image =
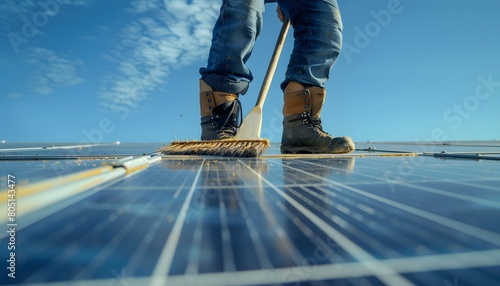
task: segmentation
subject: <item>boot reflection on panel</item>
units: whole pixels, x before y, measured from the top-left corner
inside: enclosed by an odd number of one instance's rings
[[[320,160],[303,158],[299,159],[283,159],[282,163],[283,163],[284,184],[297,184],[298,182],[306,184],[323,184],[324,180],[308,175],[293,169],[298,169],[319,177],[332,179],[336,181],[343,181],[348,180],[348,176],[351,175],[355,167],[355,157],[346,156],[345,158],[321,159]],[[311,165],[307,163],[311,161]]]
[[[303,256],[308,258],[307,263],[314,266],[329,263],[333,265],[347,262],[345,252],[335,239],[316,229],[311,221],[299,214],[304,212],[298,211],[297,204],[318,216],[321,219],[330,224],[330,220],[338,215],[340,206],[346,207],[339,199],[334,189],[329,187],[330,183],[323,180],[325,178],[336,181],[349,180],[348,176],[354,171],[355,157],[335,159],[294,159],[282,160],[283,169],[284,191],[292,201],[285,200],[282,207],[283,211],[289,219],[283,221],[283,228],[292,241],[300,240],[300,250]],[[304,274],[299,271],[289,271],[285,273],[290,279],[298,278]]]

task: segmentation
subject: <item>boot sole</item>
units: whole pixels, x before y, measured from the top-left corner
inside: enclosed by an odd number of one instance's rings
[[[283,146],[283,144],[280,148],[281,153],[284,154],[346,154],[351,152],[354,151],[354,147],[350,146],[345,146],[344,150],[336,150],[332,151],[331,149],[327,148],[320,148],[308,146]]]

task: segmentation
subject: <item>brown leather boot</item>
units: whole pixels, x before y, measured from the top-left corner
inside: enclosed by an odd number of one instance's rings
[[[202,131],[201,140],[215,140],[231,138],[235,136],[238,130],[241,120],[241,106],[237,94],[214,91],[210,86],[200,79],[200,103],[201,125]]]
[[[284,115],[283,128],[283,133],[281,143],[281,153],[285,154],[310,153],[348,153],[354,150],[355,146],[351,138],[347,137],[334,137],[324,131],[321,124],[320,113],[325,99],[326,93],[325,89],[318,87],[312,87],[304,88],[304,86],[296,82],[290,82],[287,86],[284,92],[284,106],[283,111]]]

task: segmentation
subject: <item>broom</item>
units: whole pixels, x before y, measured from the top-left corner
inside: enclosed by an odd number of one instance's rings
[[[230,139],[195,141],[174,141],[168,146],[158,149],[158,151],[165,155],[204,155],[215,156],[238,157],[259,157],[270,145],[269,140],[260,138],[262,122],[262,108],[272,80],[290,24],[288,19],[285,20],[282,27],[262,85],[259,94],[255,107],[249,113],[243,121],[236,136]]]

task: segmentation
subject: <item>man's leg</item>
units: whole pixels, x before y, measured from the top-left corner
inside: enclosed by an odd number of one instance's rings
[[[236,134],[238,126],[238,113],[242,111],[238,99],[238,94],[245,94],[253,77],[251,72],[245,65],[252,52],[255,41],[261,32],[262,24],[262,15],[264,7],[263,0],[224,0],[220,10],[219,17],[214,27],[212,41],[207,66],[200,69],[201,78],[200,83],[200,106],[202,133],[202,140],[222,139],[232,137]]]
[[[342,21],[336,0],[319,0],[315,1],[299,0],[292,1],[288,0],[277,0],[285,16],[290,19],[292,25],[294,30],[294,47],[286,73],[286,77],[281,87],[284,90],[289,81],[299,82],[307,86],[317,86],[322,87],[329,78],[330,72],[341,50],[342,40]]]
[[[305,0],[277,0],[284,15],[291,20],[294,30],[294,47],[286,73],[285,79],[281,86],[284,91],[284,106],[283,111],[284,115],[281,153],[347,153],[354,150],[354,144],[349,137],[334,137],[325,132],[322,128],[320,115],[327,91],[323,87],[329,78],[330,72],[341,50],[342,38],[342,21],[336,0],[319,0],[315,1]]]
[[[204,81],[216,90],[234,93],[244,94],[253,78],[251,71],[245,65],[251,54],[257,37],[259,36],[262,28],[262,15],[264,7],[263,0],[224,0],[220,12],[219,17],[213,30],[213,34],[212,43],[206,68],[201,68],[200,73]]]

